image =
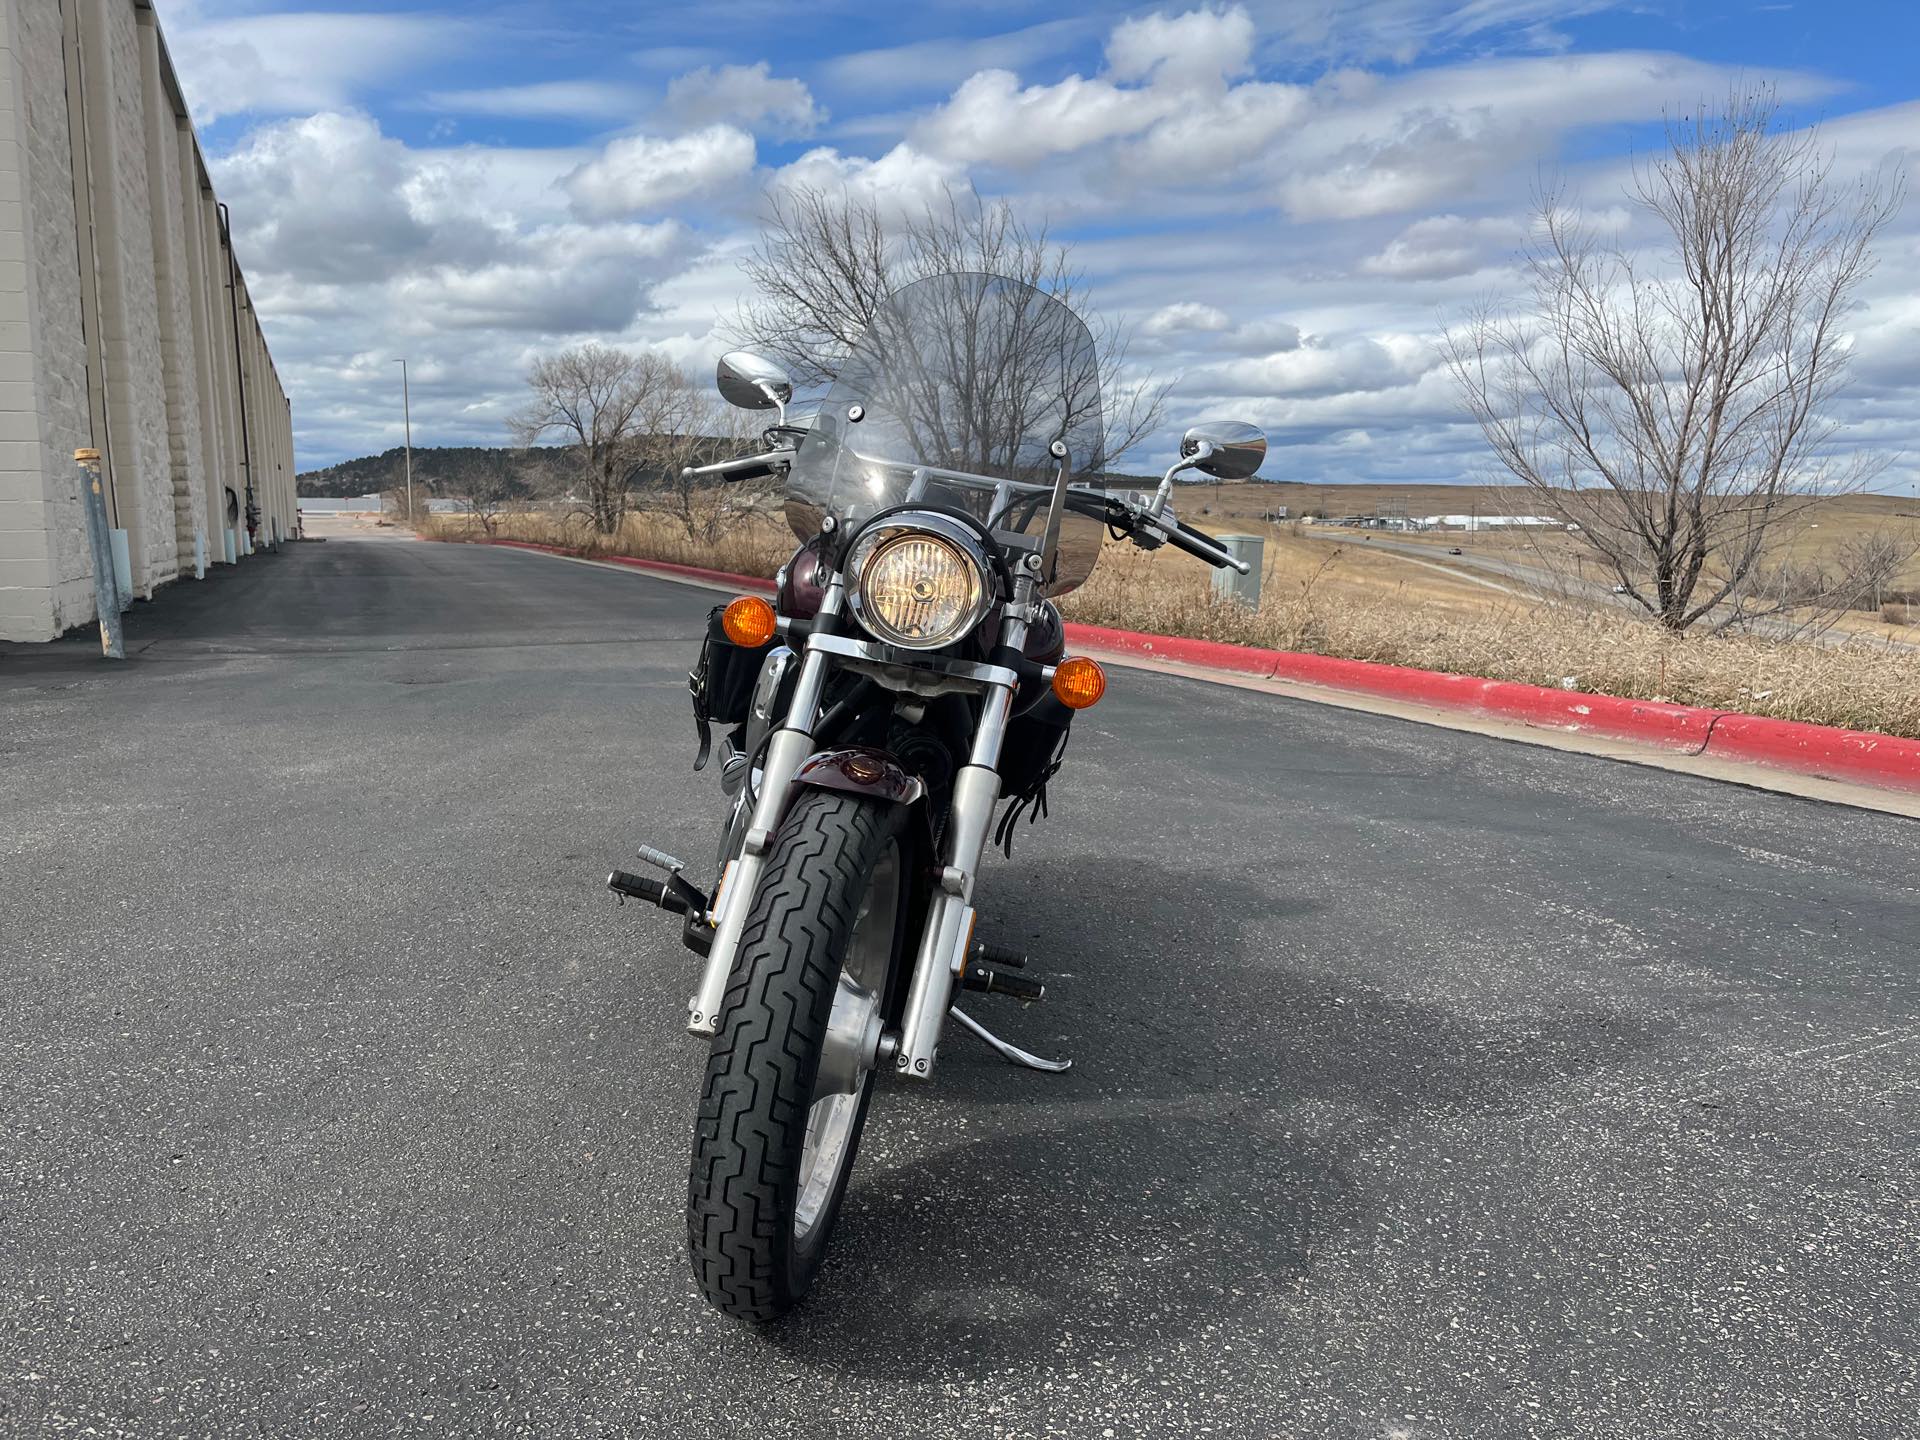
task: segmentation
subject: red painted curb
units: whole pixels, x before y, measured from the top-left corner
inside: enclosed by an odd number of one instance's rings
[[[1700,750],[1719,711],[1544,687],[1370,662],[1069,624],[1068,638],[1085,645],[1221,669],[1469,711],[1550,727],[1610,734],[1682,750]]]
[[[1730,713],[1722,716],[1713,733],[1709,749],[1718,756],[1836,778],[1857,778],[1892,787],[1920,791],[1920,742],[1880,734]]]
[[[1705,708],[1573,691],[1368,662],[1068,623],[1068,640],[1093,649],[1146,656],[1212,669],[1317,685],[1513,720],[1542,727],[1601,734],[1685,752],[1702,753],[1827,778],[1920,792],[1920,741]],[[644,572],[772,591],[773,581],[696,567],[624,557],[589,557]],[[483,542],[577,557],[579,552],[531,542],[496,540]]]
[[[1368,662],[1068,624],[1068,639],[1089,647],[1363,693],[1571,731],[1601,734],[1691,753],[1701,753],[1819,776],[1920,792],[1920,741],[1718,710],[1552,688]]]

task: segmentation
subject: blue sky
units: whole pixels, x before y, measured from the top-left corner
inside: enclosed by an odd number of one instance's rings
[[[1191,419],[1236,414],[1272,430],[1276,479],[1413,481],[1485,479],[1484,453],[1439,371],[1432,339],[1475,301],[1512,292],[1530,192],[1543,175],[1561,178],[1597,220],[1621,224],[1626,157],[1658,142],[1662,117],[1739,84],[1773,84],[1795,124],[1819,121],[1842,171],[1906,163],[1920,144],[1920,5],[1889,0],[1571,0],[1268,0],[1201,8],[988,4],[683,6],[510,3],[445,7],[336,3],[322,10],[231,0],[157,0],[294,409],[300,464],[310,466],[398,443],[393,356],[411,358],[417,442],[500,444],[530,358],[587,336],[660,349],[705,369],[742,288],[738,265],[770,188],[837,185],[903,209],[956,185],[1005,199],[1073,244],[1102,310],[1136,328],[1135,362],[1175,384],[1168,425],[1135,459],[1161,459]],[[1860,382],[1847,400],[1845,442],[1905,456],[1892,475],[1910,484],[1920,449],[1920,206],[1910,204],[1882,243],[1880,268],[1851,319]]]

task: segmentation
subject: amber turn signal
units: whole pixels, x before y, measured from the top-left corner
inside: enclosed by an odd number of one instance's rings
[[[722,614],[722,629],[732,643],[747,648],[758,648],[768,643],[774,636],[776,629],[776,617],[773,607],[765,600],[758,597],[741,597],[728,604]]]
[[[1103,670],[1094,660],[1084,657],[1071,657],[1061,661],[1055,670],[1052,680],[1052,690],[1060,702],[1071,709],[1078,710],[1092,706],[1100,700],[1104,694],[1106,683]]]

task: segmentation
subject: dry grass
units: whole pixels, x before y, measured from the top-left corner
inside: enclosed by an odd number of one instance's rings
[[[1356,602],[1339,594],[1337,559],[1310,570],[1269,571],[1259,611],[1213,599],[1207,572],[1166,551],[1150,555],[1122,550],[1107,557],[1088,584],[1062,603],[1068,618],[1085,622],[1647,699],[1654,699],[1920,738],[1920,652],[1864,643],[1840,647],[1739,638],[1673,637],[1629,616],[1534,602],[1452,610],[1393,595]]]
[[[1090,582],[1062,603],[1067,618],[1089,623],[1709,707],[1920,738],[1920,651],[1864,641],[1842,647],[1741,638],[1672,637],[1630,616],[1512,596],[1408,560],[1289,537],[1284,530],[1270,530],[1262,606],[1256,611],[1213,599],[1208,569],[1169,549],[1147,555],[1126,544],[1111,544]],[[793,553],[794,538],[779,515],[748,517],[711,545],[694,540],[665,516],[632,515],[616,536],[600,536],[575,518],[529,513],[502,518],[498,536],[564,546],[589,555],[621,554],[769,577]],[[424,527],[440,539],[478,539],[478,527],[466,518],[441,516]]]
[[[714,542],[690,538],[683,527],[669,517],[644,513],[629,514],[617,534],[601,536],[582,516],[528,513],[500,516],[493,536],[565,547],[590,557],[620,555],[711,568],[741,574],[770,577],[792,554],[797,541],[780,515],[742,517]],[[474,540],[486,537],[471,516],[444,515],[425,518],[421,532],[443,540]]]

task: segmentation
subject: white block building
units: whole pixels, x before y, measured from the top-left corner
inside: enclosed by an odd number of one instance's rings
[[[167,583],[275,543],[289,534],[296,516],[290,410],[251,304],[150,0],[0,0],[0,639],[44,640],[95,619],[92,564],[75,449],[100,451],[111,526],[122,533],[132,593],[146,599]]]

